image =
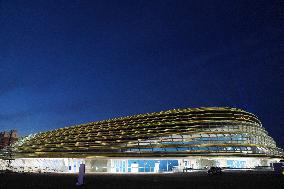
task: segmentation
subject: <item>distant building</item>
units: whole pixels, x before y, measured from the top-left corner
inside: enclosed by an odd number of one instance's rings
[[[0,149],[2,149],[13,144],[17,141],[18,141],[18,135],[17,130],[13,130],[9,131],[6,131],[0,132]]]
[[[271,165],[284,157],[283,150],[277,147],[275,141],[270,137],[258,118],[253,114],[240,109],[224,107],[208,107],[206,108],[198,108],[176,109],[165,111],[118,118],[62,128],[29,136],[19,141],[15,146],[15,157],[14,166],[22,167],[26,170],[33,169],[62,172],[78,172],[79,164],[85,162],[87,172],[114,172],[118,173],[155,172],[166,172],[180,170],[202,169],[206,167],[215,166],[239,169],[245,169]]]

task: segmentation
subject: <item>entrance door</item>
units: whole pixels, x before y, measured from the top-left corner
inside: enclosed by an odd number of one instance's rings
[[[131,166],[131,173],[138,173],[139,169],[139,167],[138,163],[132,163]]]
[[[159,172],[159,167],[160,163],[155,163],[154,172],[157,173]]]

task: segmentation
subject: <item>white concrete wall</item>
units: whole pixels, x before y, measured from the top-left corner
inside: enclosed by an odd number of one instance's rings
[[[37,172],[54,172],[75,173],[79,173],[79,167],[81,163],[85,163],[87,172],[98,172],[98,171],[117,172],[114,168],[114,160],[124,160],[127,166],[127,161],[131,158],[119,159],[87,159],[65,158],[19,158],[12,161],[11,165],[14,171]],[[186,158],[169,158],[172,160],[174,159],[178,160],[178,170],[182,171],[184,167],[196,169],[201,169],[207,166],[211,166],[228,167],[227,160],[245,161],[245,168],[254,168],[257,166],[270,166],[270,163],[280,162],[280,158],[269,159],[271,158],[257,158],[235,157],[214,157],[210,158],[192,157],[188,157]],[[7,163],[6,161],[0,160],[0,169],[6,169]],[[146,159],[148,158],[134,158],[137,159]],[[72,168],[69,170],[69,166]],[[93,167],[87,167],[91,165]],[[128,172],[127,168],[125,171]],[[167,158],[164,158],[165,161]]]

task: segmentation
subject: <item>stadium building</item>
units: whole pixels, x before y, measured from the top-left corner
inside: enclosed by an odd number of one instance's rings
[[[223,107],[205,108],[175,109],[171,110],[125,117],[67,127],[28,136],[18,141],[14,146],[14,161],[10,164],[15,170],[31,171],[78,172],[79,164],[85,163],[87,172],[135,173],[140,172],[167,172],[200,169],[205,167],[216,166],[238,169],[246,169],[269,165],[284,158],[283,150],[277,147],[275,141],[268,134],[257,117],[253,114],[240,109]]]

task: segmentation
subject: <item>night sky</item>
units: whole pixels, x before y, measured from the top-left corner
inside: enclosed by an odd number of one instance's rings
[[[93,0],[72,1],[68,0],[0,0],[0,130],[18,129],[21,136],[41,131],[45,131],[66,126],[111,118],[170,109],[211,106],[225,106],[241,108],[258,116],[267,130],[280,147],[284,148],[284,110],[284,2],[280,0],[215,1],[149,0],[110,1],[106,0],[97,1]]]

